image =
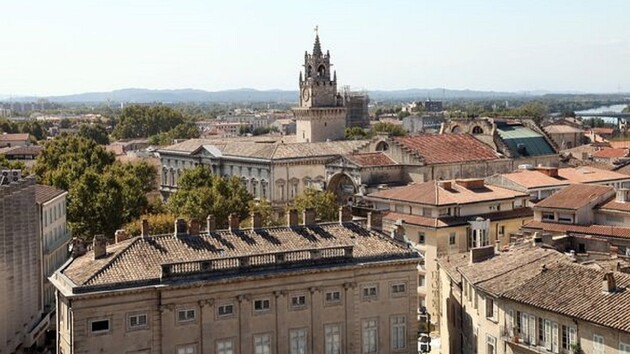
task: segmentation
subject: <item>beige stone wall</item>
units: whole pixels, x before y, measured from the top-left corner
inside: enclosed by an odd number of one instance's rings
[[[368,266],[352,269],[307,273],[299,275],[262,276],[190,287],[140,290],[122,295],[108,294],[73,299],[70,311],[71,326],[60,325],[60,345],[64,353],[125,353],[146,350],[151,353],[176,353],[176,349],[183,345],[193,345],[198,353],[216,353],[217,341],[231,339],[235,345],[235,353],[253,353],[254,334],[270,334],[272,353],[289,353],[289,330],[306,329],[308,353],[324,353],[324,325],[340,324],[343,352],[356,353],[361,351],[361,322],[366,319],[376,319],[378,324],[378,353],[391,353],[390,322],[392,316],[406,316],[406,348],[395,353],[416,353],[417,318],[415,289],[417,285],[416,263],[400,263],[376,267]],[[127,322],[130,315],[144,313],[149,316],[147,328],[131,331]],[[92,334],[89,327],[90,320],[110,319],[111,329],[103,334]],[[367,301],[362,298],[362,290],[365,285],[377,285],[378,293],[377,298]],[[181,309],[195,310],[195,319],[185,323],[177,322],[177,312]],[[341,292],[341,302],[332,304],[325,301],[325,293],[333,290]],[[218,306],[232,304],[236,313],[225,317],[219,317]],[[297,308],[291,307],[291,298],[297,295],[305,295],[307,305]],[[269,311],[258,312],[253,309],[256,300],[270,300]],[[407,293],[400,296],[391,293],[391,285],[405,283]],[[63,305],[67,300],[61,299],[60,312],[64,312]]]
[[[296,142],[323,142],[329,140],[339,140],[344,138],[346,123],[346,109],[339,107],[333,107],[329,108],[294,109],[294,114],[296,118]]]

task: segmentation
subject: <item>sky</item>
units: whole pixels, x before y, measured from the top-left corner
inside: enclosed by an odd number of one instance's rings
[[[630,6],[629,0],[430,0],[362,0],[282,0],[225,0],[26,0],[20,1],[2,0],[0,20],[0,94],[48,96],[129,88],[169,89],[192,88],[212,91],[243,88],[270,89],[296,89],[305,50],[313,51],[314,26],[318,25],[323,50],[329,50],[340,84],[367,90],[388,90],[414,88],[438,88],[507,91],[535,91],[630,92],[630,27],[627,22]]]

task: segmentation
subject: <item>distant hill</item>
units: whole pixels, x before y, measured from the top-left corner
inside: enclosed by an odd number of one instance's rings
[[[266,102],[289,103],[297,102],[298,96],[298,90],[270,90],[240,89],[217,91],[207,91],[195,89],[187,89],[159,90],[131,88],[104,92],[94,92],[60,96],[36,97],[14,97],[10,100],[21,102],[36,101],[43,98],[52,102],[63,103],[96,103],[109,101],[114,102],[149,103],[157,102],[168,103],[197,102],[223,103],[246,102]],[[453,90],[436,88],[430,89],[380,90],[368,91],[370,98],[375,101],[396,100],[418,100],[431,99],[436,100],[461,98],[465,99],[486,98],[503,98],[525,96],[536,96],[543,92],[530,93],[463,90]]]

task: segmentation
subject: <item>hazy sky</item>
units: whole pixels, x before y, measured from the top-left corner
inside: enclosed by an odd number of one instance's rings
[[[0,94],[23,94],[54,95],[135,87],[159,89],[192,88],[215,90],[249,87],[260,89],[296,89],[304,51],[311,51],[314,37],[313,26],[319,25],[323,50],[330,50],[340,84],[367,89],[436,88],[495,90],[574,90],[594,92],[630,91],[630,0],[476,0],[347,1],[203,0],[58,0],[54,1],[4,0],[0,9]]]

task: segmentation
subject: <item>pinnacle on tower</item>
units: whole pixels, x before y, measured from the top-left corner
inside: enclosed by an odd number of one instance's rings
[[[320,35],[316,34],[314,46],[313,51],[313,56],[322,56],[323,54],[321,48],[319,36]]]

